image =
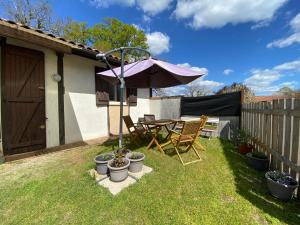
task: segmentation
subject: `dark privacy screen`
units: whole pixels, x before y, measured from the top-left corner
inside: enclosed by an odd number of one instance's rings
[[[241,92],[237,92],[233,93],[217,95],[195,97],[181,97],[181,116],[187,115],[196,116],[206,115],[211,116],[240,116],[241,112]]]

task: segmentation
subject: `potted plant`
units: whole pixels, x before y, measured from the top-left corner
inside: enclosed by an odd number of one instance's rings
[[[107,174],[108,170],[107,163],[108,165],[108,161],[114,158],[114,154],[110,153],[105,153],[101,154],[95,157],[94,162],[95,160],[96,165],[96,169],[98,173],[103,175],[106,174]]]
[[[107,164],[110,172],[110,180],[114,182],[119,182],[125,180],[128,176],[128,168],[130,164],[130,163],[129,159],[125,158],[126,152],[126,150],[122,149],[121,149],[114,151],[115,155],[114,159],[110,160]]]
[[[261,152],[251,152],[246,154],[248,160],[248,164],[257,170],[264,171],[268,169],[269,163],[268,157],[263,153]]]
[[[131,152],[126,155],[126,158],[130,160],[130,164],[129,169],[130,172],[135,173],[142,171],[143,166],[144,162],[145,156],[143,153],[137,152]]]
[[[280,171],[270,171],[265,174],[267,181],[268,188],[271,194],[275,197],[286,201],[291,199],[295,190],[298,186],[298,182],[289,175],[285,173],[281,173]]]
[[[252,152],[253,148],[253,145],[249,144],[249,139],[250,137],[245,132],[241,130],[239,133],[238,139],[239,147],[239,152],[242,154],[246,154],[250,152]]]

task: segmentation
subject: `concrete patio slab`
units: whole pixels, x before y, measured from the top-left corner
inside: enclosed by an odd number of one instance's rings
[[[117,195],[119,193],[127,187],[135,183],[139,180],[146,174],[150,173],[154,170],[152,168],[144,165],[141,172],[137,173],[133,173],[129,172],[129,176],[123,181],[119,182],[112,182],[107,175],[102,175],[98,174],[96,170],[94,169],[89,170],[89,174],[94,178],[95,178],[97,184],[102,186],[108,189],[113,195]]]
[[[144,177],[144,175],[152,172],[153,170],[152,168],[147,166],[143,165],[142,171],[138,173],[133,173],[129,172],[129,176],[130,176],[135,179],[138,180],[142,178],[143,175]]]

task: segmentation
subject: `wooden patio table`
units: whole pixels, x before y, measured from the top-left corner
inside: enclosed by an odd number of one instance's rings
[[[160,120],[146,121],[140,122],[147,127],[150,132],[152,136],[152,140],[150,142],[147,147],[147,149],[150,149],[153,144],[157,144],[156,145],[161,152],[164,153],[162,146],[158,141],[158,139],[159,131],[163,129],[160,128],[166,127],[165,128],[168,133],[164,140],[167,140],[171,134],[171,130],[175,128],[176,124],[181,120],[167,119],[158,119]],[[155,132],[151,132],[150,126],[155,126]],[[172,125],[173,124],[172,128],[171,129],[167,126],[169,125]],[[165,145],[169,142],[162,144]]]

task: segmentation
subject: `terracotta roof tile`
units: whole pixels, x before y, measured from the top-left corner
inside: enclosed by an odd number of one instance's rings
[[[64,38],[53,35],[55,34],[49,33],[48,33],[39,29],[36,29],[32,27],[22,24],[16,22],[11,20],[3,19],[5,18],[0,18],[0,21],[4,22],[0,25],[5,25],[5,23],[12,25],[14,25],[16,26],[12,28],[18,29],[20,27],[24,28],[26,30],[22,30],[24,31],[29,30],[34,32],[29,32],[33,35],[34,34],[38,36],[45,35],[46,35],[52,39],[52,41],[57,41],[55,42],[63,43],[70,46],[74,48],[84,49],[96,53],[96,54],[102,52],[96,49],[79,43],[75,43],[74,41],[68,40],[67,40]],[[114,57],[114,58],[120,60],[116,57]],[[11,25],[10,27],[12,27]]]
[[[254,99],[255,102],[267,102],[272,101],[278,99],[282,99],[285,97],[283,96],[277,96],[273,95],[275,96],[255,96]]]

